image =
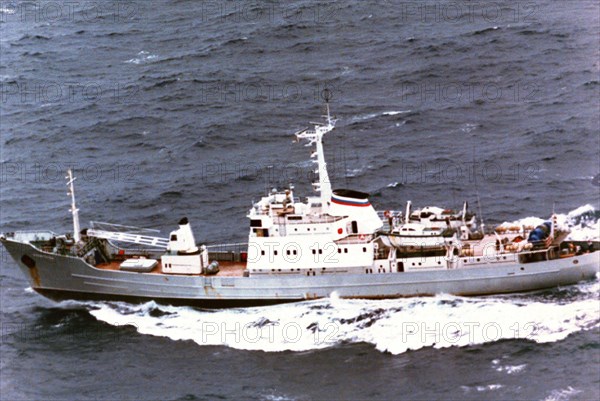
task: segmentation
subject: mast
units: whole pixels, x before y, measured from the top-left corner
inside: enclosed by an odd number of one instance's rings
[[[326,114],[326,124],[318,123],[314,123],[314,130],[310,130],[306,129],[296,133],[297,139],[307,139],[309,142],[307,146],[314,144],[316,145],[316,151],[311,154],[311,157],[316,158],[316,163],[318,164],[318,168],[315,172],[319,175],[319,182],[313,183],[313,188],[320,193],[322,208],[322,212],[327,212],[332,193],[331,184],[329,179],[322,140],[323,136],[334,129],[336,120],[331,118],[329,106],[329,91],[325,95],[327,116]]]
[[[479,214],[481,223],[480,224],[480,228],[482,233],[485,234],[485,226],[482,212],[480,199],[479,192],[477,192],[477,198]]]
[[[73,177],[71,168],[68,171],[68,175],[64,178],[68,180],[67,185],[69,188],[69,193],[66,194],[71,196],[71,207],[70,211],[72,212],[73,222],[73,238],[77,244],[80,240],[80,227],[78,213],[79,209],[76,208],[74,185],[73,183],[77,179]]]
[[[550,236],[553,240],[554,239],[555,231],[555,227],[557,224],[557,217],[555,211],[555,203],[554,201],[553,206],[551,218],[551,229]]]

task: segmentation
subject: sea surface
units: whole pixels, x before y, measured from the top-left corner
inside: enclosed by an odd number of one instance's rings
[[[597,1],[304,1],[0,1],[0,231],[50,229],[58,233],[72,230],[64,177],[66,169],[74,168],[82,226],[98,221],[154,228],[166,235],[183,215],[189,218],[199,243],[243,242],[248,233],[247,210],[269,190],[294,184],[296,195],[309,195],[314,172],[309,149],[292,141],[295,132],[323,115],[324,90],[329,89],[331,111],[338,119],[337,128],[324,139],[332,186],[367,191],[377,209],[403,210],[407,199],[417,206],[436,205],[459,209],[465,199],[489,228],[504,222],[543,221],[555,210],[577,239],[598,239],[600,211],[600,6]],[[600,400],[600,280],[532,294],[467,298],[448,296],[377,301],[327,299],[274,307],[210,311],[153,304],[49,302],[33,292],[3,249],[0,274],[1,308],[0,400],[112,399],[117,400],[377,400]]]

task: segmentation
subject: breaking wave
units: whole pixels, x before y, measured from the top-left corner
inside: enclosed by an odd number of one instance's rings
[[[139,333],[179,340],[193,341],[199,345],[219,345],[246,350],[258,350],[268,352],[316,350],[351,343],[369,343],[382,352],[397,354],[426,347],[443,348],[456,346],[461,347],[513,339],[527,340],[542,343],[559,341],[574,333],[600,327],[600,277],[593,281],[536,293],[507,295],[488,297],[462,297],[446,295],[387,300],[350,300],[338,298],[335,293],[326,299],[266,307],[213,310],[167,306],[150,302],[139,305],[117,302],[101,302],[85,303],[86,308],[96,319],[115,326],[133,326]],[[571,226],[573,235],[594,230],[597,237],[598,213],[592,206],[585,206],[560,217],[562,223]],[[515,374],[526,366],[498,366],[499,369]],[[521,224],[532,223],[533,217],[516,221]]]
[[[469,298],[444,295],[434,297],[376,301],[339,299],[334,296],[323,300],[267,307],[210,311],[184,307],[165,306],[150,302],[140,305],[121,303],[100,303],[88,304],[91,308],[90,313],[99,320],[115,326],[133,326],[140,333],[180,340],[193,341],[200,345],[223,345],[238,349],[270,352],[315,350],[350,343],[369,343],[382,352],[397,354],[426,347],[441,348],[481,344],[510,339],[522,339],[542,343],[559,341],[576,332],[600,327],[600,306],[597,301],[600,283],[596,281],[576,286],[562,302],[549,301],[538,295]],[[510,367],[511,371],[516,371],[522,367]]]
[[[566,240],[581,241],[585,241],[589,240],[596,241],[600,241],[600,211],[596,210],[593,206],[588,204],[580,207],[566,214],[557,214],[557,225],[563,229],[568,229],[570,233]],[[537,217],[527,217],[511,222],[505,222],[500,226],[537,226],[550,219],[544,219]]]

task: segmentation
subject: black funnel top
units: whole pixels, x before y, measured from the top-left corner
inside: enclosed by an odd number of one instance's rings
[[[178,224],[181,225],[185,225],[189,223],[188,219],[189,218],[185,217],[181,219]]]
[[[335,189],[334,191],[333,189],[333,194],[349,198],[358,199],[368,199],[370,194],[366,193],[348,189]]]

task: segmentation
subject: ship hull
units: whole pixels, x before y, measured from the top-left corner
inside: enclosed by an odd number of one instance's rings
[[[205,276],[186,276],[140,273],[98,269],[75,257],[52,254],[41,251],[29,244],[3,239],[4,246],[28,279],[32,288],[39,293],[53,300],[77,299],[82,300],[119,300],[138,303],[151,300],[166,304],[205,307],[234,307],[267,305],[327,297],[334,293],[341,298],[353,298],[376,299],[434,295],[442,293],[458,295],[486,295],[532,291],[573,284],[596,277],[600,266],[600,251],[568,258],[524,264],[500,263],[467,268],[371,274],[330,273],[313,276],[277,274],[252,277]]]

